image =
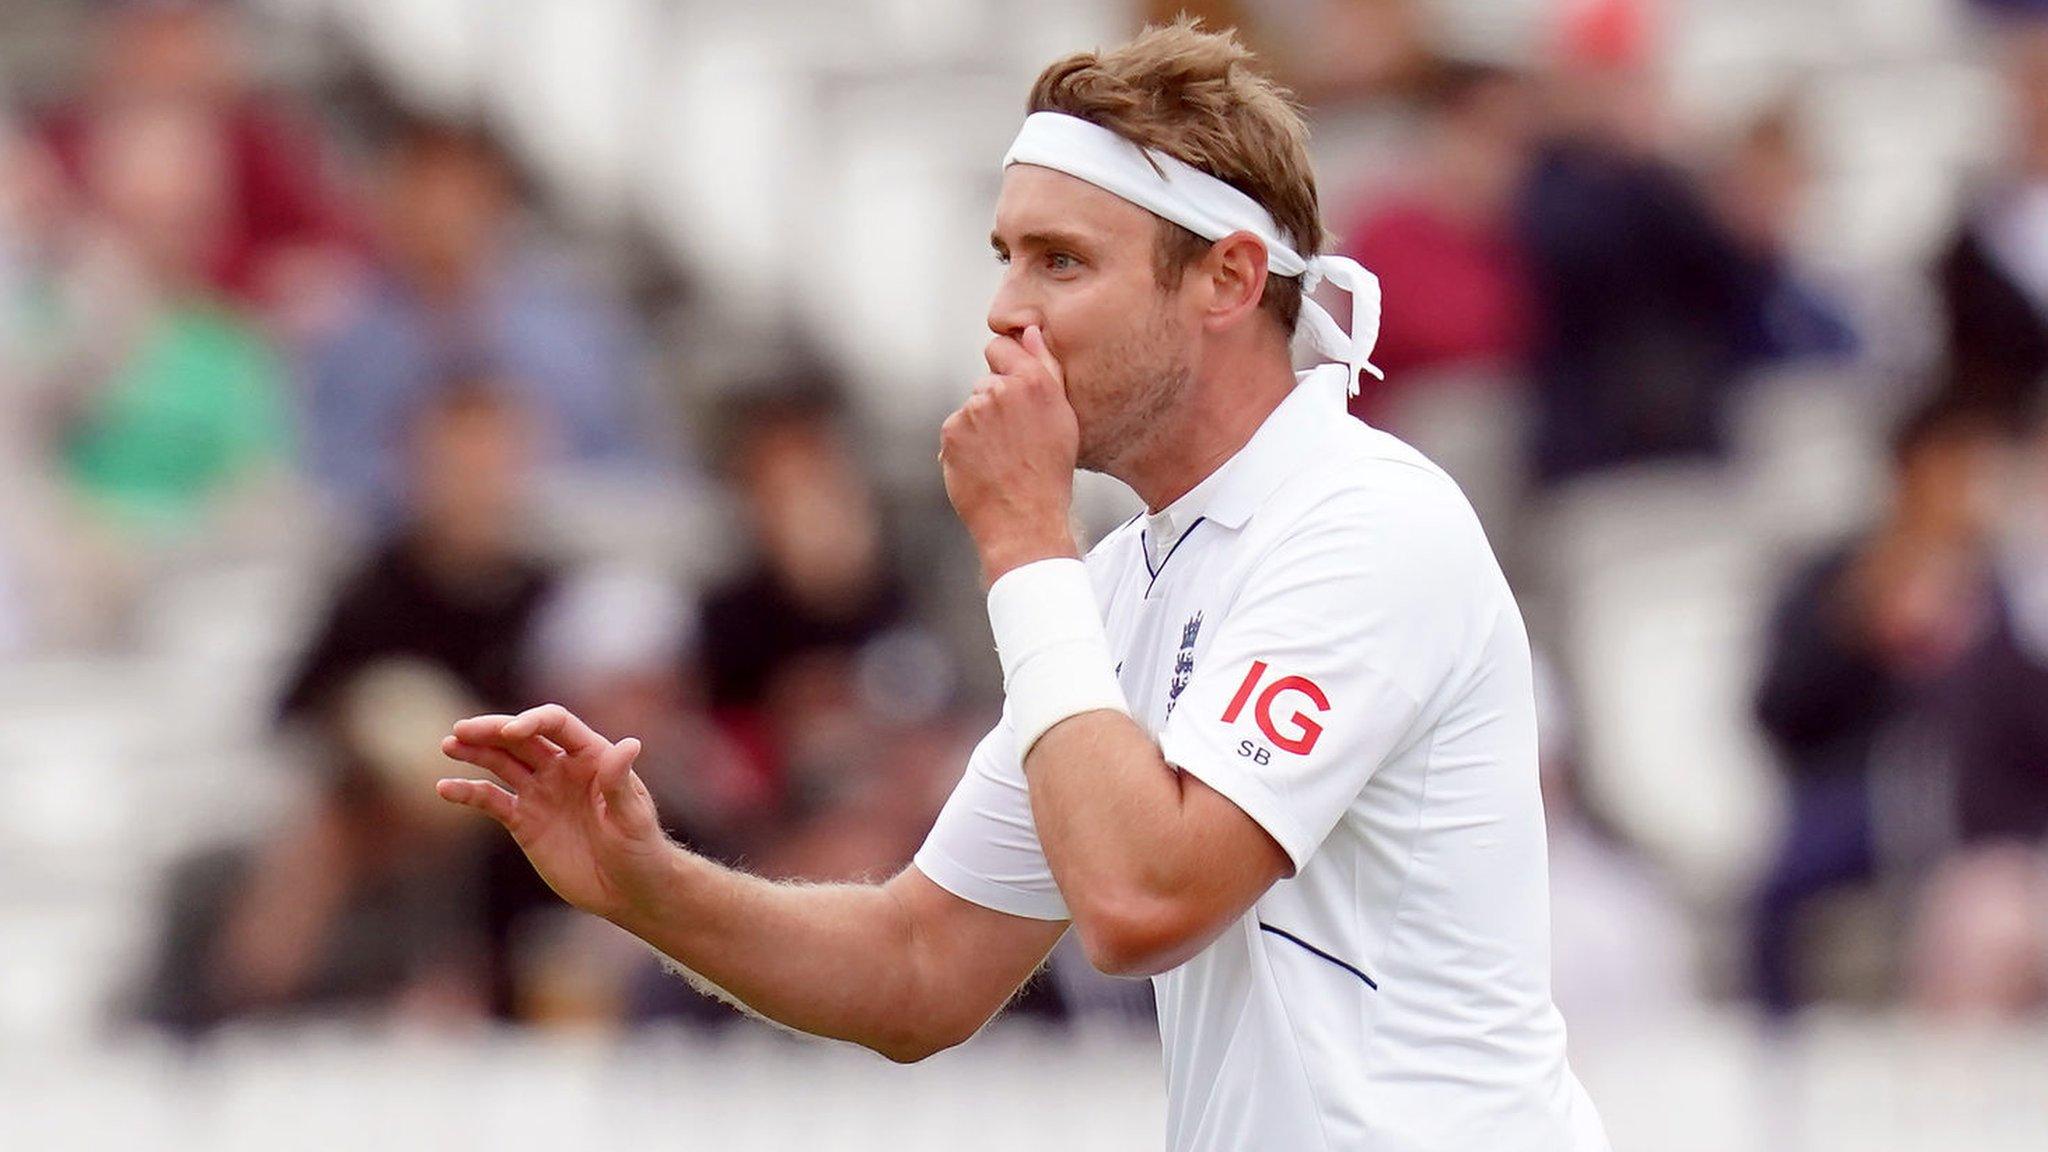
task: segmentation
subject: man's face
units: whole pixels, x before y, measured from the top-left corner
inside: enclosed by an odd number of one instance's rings
[[[214,119],[195,110],[167,104],[127,106],[100,118],[93,134],[90,177],[93,193],[125,237],[160,273],[176,276],[193,275],[206,264],[219,237],[227,203],[230,162],[227,142]]]
[[[395,255],[405,271],[438,289],[466,288],[488,262],[501,237],[502,225],[510,207],[505,175],[496,160],[458,143],[434,141],[416,145],[413,152],[395,157],[385,179],[385,227]]]
[[[768,560],[788,588],[813,607],[833,611],[847,609],[871,590],[880,558],[880,528],[868,479],[837,435],[822,425],[793,424],[755,430],[741,470],[742,484],[756,534]]]
[[[1027,326],[1039,325],[1051,351],[1064,368],[1067,394],[1079,420],[1079,467],[1114,474],[1118,464],[1143,452],[1168,424],[1164,419],[1182,395],[1195,367],[1194,316],[1187,291],[1162,289],[1155,275],[1159,220],[1149,212],[1072,176],[1035,166],[1013,164],[1005,173],[991,241],[1007,268],[988,312],[988,325],[995,333],[1019,338]]]
[[[480,558],[498,555],[515,542],[527,467],[536,449],[526,415],[506,402],[466,404],[427,413],[416,431],[413,485],[413,512],[426,536],[459,552]]]

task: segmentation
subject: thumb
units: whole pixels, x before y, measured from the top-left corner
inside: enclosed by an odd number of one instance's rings
[[[1050,351],[1041,329],[1036,325],[1029,325],[1024,331],[1021,341],[1025,350],[1047,370],[1053,380],[1064,388],[1064,371],[1058,360]]]

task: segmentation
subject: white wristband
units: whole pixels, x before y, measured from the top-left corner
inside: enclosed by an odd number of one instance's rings
[[[1103,708],[1129,715],[1085,566],[1077,559],[1059,558],[1033,562],[1007,572],[989,588],[988,611],[1002,667],[1009,715],[1019,741],[1020,755],[1026,755],[1048,729],[1074,715]]]

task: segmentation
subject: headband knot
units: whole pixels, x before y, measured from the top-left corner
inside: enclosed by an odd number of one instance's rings
[[[1301,320],[1310,347],[1327,360],[1348,365],[1351,395],[1358,393],[1361,372],[1384,378],[1370,360],[1380,327],[1381,291],[1377,276],[1347,257],[1333,254],[1301,256],[1262,205],[1227,182],[1163,153],[1146,150],[1120,135],[1084,119],[1053,112],[1036,112],[1027,117],[1002,165],[1027,164],[1063,172],[1101,188],[1213,242],[1238,232],[1249,232],[1265,244],[1269,273],[1283,277],[1300,277],[1303,294]],[[1310,294],[1327,281],[1351,297],[1351,321],[1348,333]]]

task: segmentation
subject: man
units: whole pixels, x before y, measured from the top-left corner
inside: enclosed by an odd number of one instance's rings
[[[1779,842],[1750,904],[1750,957],[1755,994],[1773,1020],[1787,1020],[1809,999],[1799,982],[1807,951],[1827,938],[1802,939],[1801,928],[1824,898],[1912,870],[1938,835],[1939,817],[1903,800],[1931,783],[1934,754],[1928,742],[1943,742],[1944,713],[1991,622],[1993,604],[1985,568],[2000,501],[1988,484],[1994,477],[2001,445],[1992,416],[1939,393],[1908,417],[1893,434],[1890,505],[1880,519],[1807,561],[1783,590],[1767,625],[1763,667],[1753,700],[1754,716],[1784,769],[1788,804]]]
[[[558,708],[462,722],[444,748],[505,782],[444,781],[441,795],[499,818],[564,898],[619,922],[765,1017],[913,1060],[968,1037],[998,1009],[1072,922],[1098,968],[1154,978],[1168,1065],[1168,1145],[1179,1152],[1261,1149],[1603,1150],[1599,1122],[1565,1063],[1563,1028],[1548,995],[1546,882],[1528,648],[1519,615],[1474,519],[1451,481],[1409,448],[1344,416],[1347,385],[1371,349],[1377,288],[1356,264],[1312,255],[1323,241],[1300,116],[1233,39],[1175,24],[1110,53],[1069,56],[1041,75],[1005,174],[992,241],[1008,268],[990,311],[989,373],[943,430],[946,487],[983,560],[1006,685],[1005,719],[981,745],[913,867],[880,886],[788,889],[718,868],[663,840],[631,766],[638,742],[610,743]],[[1079,562],[1065,523],[1076,465],[1125,479],[1151,508]],[[1301,294],[1309,272],[1354,290],[1351,335]],[[1295,378],[1288,344],[1298,319],[1322,356],[1344,361]]]
[[[522,229],[520,191],[507,159],[489,135],[462,124],[406,117],[383,144],[376,174],[376,267],[353,291],[345,292],[297,350],[304,384],[306,449],[313,473],[330,496],[377,528],[387,527],[403,510],[403,459],[392,447],[442,375],[477,366],[485,367],[545,422],[535,450],[543,485],[569,479],[635,475],[657,469],[667,454],[672,416],[641,389],[646,376],[642,340],[629,314],[601,289]]]

